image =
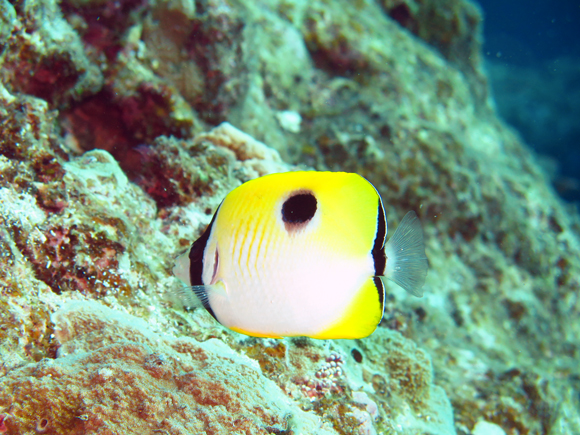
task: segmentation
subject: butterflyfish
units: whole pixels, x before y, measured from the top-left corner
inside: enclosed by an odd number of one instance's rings
[[[373,185],[360,175],[352,173],[311,171],[272,174],[246,182],[230,192],[219,206],[206,230],[184,255],[177,259],[173,274],[189,285],[178,292],[182,303],[188,307],[202,305],[216,320],[230,329],[250,336],[280,338],[286,336],[306,336],[318,339],[362,338],[372,334],[382,319],[385,296],[384,278],[388,278],[415,296],[421,296],[427,270],[422,228],[415,212],[408,212],[386,244],[387,223],[381,197]]]

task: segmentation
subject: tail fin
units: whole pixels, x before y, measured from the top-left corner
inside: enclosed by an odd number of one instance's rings
[[[419,219],[414,211],[409,211],[402,220],[392,236],[385,245],[385,254],[387,258],[387,262],[385,272],[385,277],[391,280],[411,294],[418,297],[423,295],[422,288],[424,284],[428,268],[428,262],[425,254],[425,250],[423,238],[423,233]]]

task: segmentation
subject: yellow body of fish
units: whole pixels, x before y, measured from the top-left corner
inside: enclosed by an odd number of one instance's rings
[[[405,227],[409,234],[397,237],[403,241],[385,254],[386,221],[381,198],[373,185],[357,174],[312,171],[275,174],[250,181],[235,189],[226,196],[206,231],[193,245],[188,255],[177,262],[176,275],[186,281],[202,304],[219,322],[233,330],[249,335],[262,337],[307,336],[315,338],[360,338],[370,335],[376,328],[383,315],[384,286],[380,278],[390,271],[393,280],[415,294],[419,294],[427,268],[420,225],[414,213],[405,217],[409,222]],[[185,299],[191,301],[190,292],[184,292]]]

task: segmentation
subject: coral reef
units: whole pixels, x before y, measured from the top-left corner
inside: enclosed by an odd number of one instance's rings
[[[165,337],[152,333],[144,322],[129,315],[123,316],[94,302],[72,302],[54,312],[55,336],[61,344],[57,360],[45,359],[36,366],[27,366],[13,371],[0,380],[3,393],[0,406],[9,410],[3,422],[10,434],[27,432],[80,434],[85,433],[204,433],[211,434],[232,433],[261,434],[290,432],[332,434],[313,413],[305,413],[273,383],[261,374],[257,363],[234,352],[220,341],[214,339],[200,343],[191,339]]]
[[[466,0],[440,2],[283,0],[248,2],[221,0],[87,0],[0,2],[0,433],[224,433],[331,434],[580,434],[579,368],[580,219],[553,194],[547,176],[520,138],[496,117],[481,64],[478,8]],[[172,292],[179,284],[171,275],[173,260],[201,234],[225,194],[244,181],[269,173],[301,168],[356,171],[371,180],[383,196],[390,232],[407,210],[415,209],[423,221],[430,267],[423,299],[411,298],[394,286],[388,286],[384,319],[374,335],[363,340],[256,339],[220,327],[205,310],[184,311],[171,305]]]
[[[85,53],[79,36],[64,18],[56,2],[29,1],[18,2],[14,5],[4,0],[0,6],[2,15],[2,31],[5,41],[2,45],[0,78],[7,88],[14,92],[20,92],[41,98],[56,106],[61,107],[88,96],[98,90],[103,85],[103,76],[99,67],[93,63]]]

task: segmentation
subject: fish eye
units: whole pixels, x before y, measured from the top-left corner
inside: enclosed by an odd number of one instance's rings
[[[317,201],[314,195],[310,192],[299,192],[285,201],[282,206],[282,219],[286,224],[295,225],[304,224],[313,218],[317,209]]]

